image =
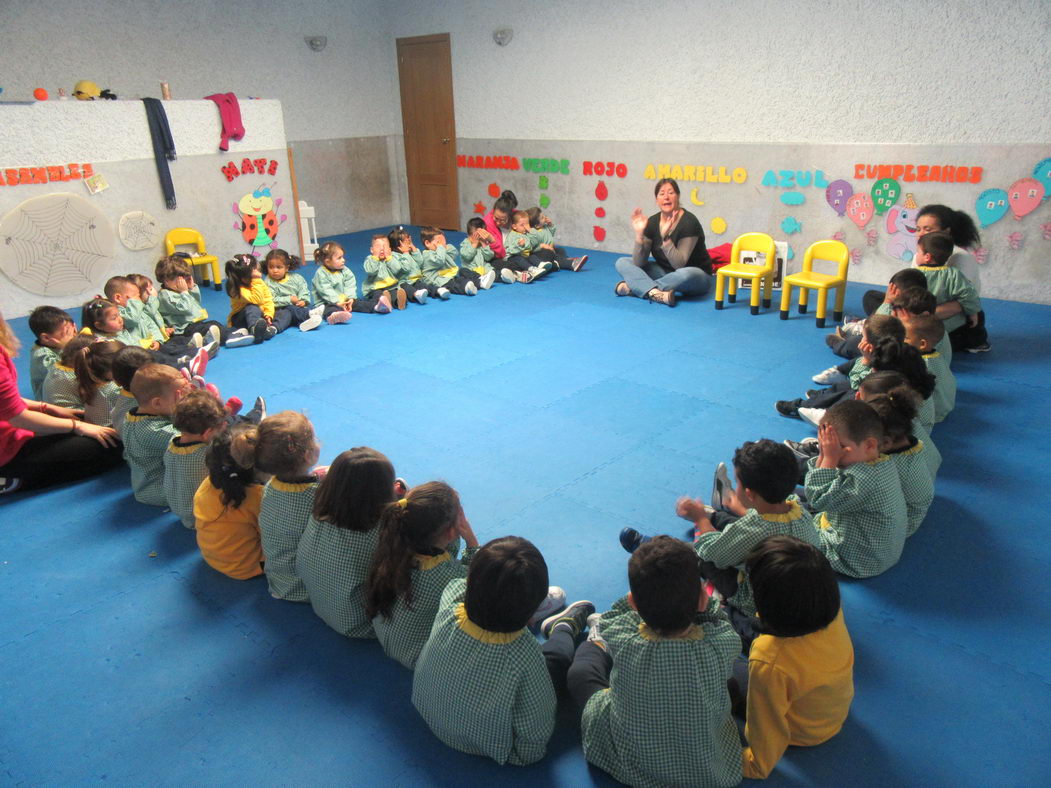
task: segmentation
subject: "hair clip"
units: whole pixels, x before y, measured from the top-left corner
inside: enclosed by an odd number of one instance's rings
[[[407,509],[408,502],[406,498],[401,498],[396,502],[399,507],[403,509]]]

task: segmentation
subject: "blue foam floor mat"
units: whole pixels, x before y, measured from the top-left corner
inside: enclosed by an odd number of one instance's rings
[[[812,435],[807,425],[775,415],[773,401],[800,396],[814,373],[834,363],[810,315],[781,322],[774,310],[752,317],[743,302],[716,313],[708,297],[672,309],[614,295],[613,254],[595,253],[584,270],[382,316],[355,315],[350,324],[281,335],[265,346],[223,351],[207,372],[225,395],[266,396],[270,411],[304,409],[317,427],[324,463],[350,446],[369,445],[384,451],[411,484],[438,477],[457,487],[480,540],[515,532],[534,540],[548,561],[552,581],[604,608],[626,591],[626,556],[616,540],[621,527],[683,535],[673,504],[680,494],[707,494],[714,465],[745,440]],[[214,572],[199,558],[193,536],[168,512],[134,502],[124,468],[89,481],[0,501],[0,698],[0,781],[8,783],[403,785],[505,784],[610,785],[614,781],[584,762],[573,712],[564,708],[545,760],[529,768],[507,767],[447,749],[432,736],[410,703],[411,675],[370,643],[347,641],[327,628],[308,607],[271,600],[262,579],[239,583]],[[1051,619],[1051,543],[1044,527],[1051,499],[1040,471],[1051,466],[1047,421],[1051,406],[1051,307],[986,300],[993,352],[953,360],[959,383],[957,409],[934,435],[945,458],[932,510],[897,566],[877,579],[841,582],[845,614],[856,648],[856,699],[844,731],[820,748],[791,748],[768,782],[774,785],[1032,785],[1045,783],[1051,767],[1051,671],[1045,642]],[[359,279],[371,232],[338,237]],[[207,291],[204,304],[220,319],[228,312],[226,295]],[[859,308],[862,285],[849,287],[847,310]],[[28,351],[16,360],[24,390],[28,383]],[[25,345],[30,341],[24,318],[11,322]]]

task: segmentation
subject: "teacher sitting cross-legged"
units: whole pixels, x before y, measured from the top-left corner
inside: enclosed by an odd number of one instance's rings
[[[680,206],[680,188],[675,180],[666,178],[658,181],[655,188],[655,197],[659,212],[648,218],[637,207],[632,216],[632,226],[636,237],[632,256],[617,259],[616,268],[622,279],[614,288],[618,296],[631,295],[675,307],[677,293],[685,296],[706,294],[710,288],[711,276],[711,262],[706,248],[703,230],[696,216]]]

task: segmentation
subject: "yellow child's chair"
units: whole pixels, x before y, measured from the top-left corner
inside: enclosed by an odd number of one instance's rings
[[[763,290],[763,306],[768,309],[771,304],[773,282],[776,263],[776,246],[772,237],[763,233],[747,233],[740,236],[733,242],[730,262],[716,271],[715,309],[722,309],[724,288],[728,284],[728,300],[732,303],[736,303],[737,279],[748,279],[752,281],[751,303],[751,315],[759,314],[760,284]],[[764,255],[764,265],[740,263],[741,252],[753,252]]]
[[[818,291],[818,303],[816,315],[816,328],[825,328],[825,322],[828,291],[834,287],[837,291],[833,317],[836,323],[842,319],[850,256],[848,248],[844,243],[834,240],[824,240],[813,243],[806,250],[801,271],[784,277],[783,281],[780,314],[782,320],[788,320],[792,287],[799,287],[798,310],[800,314],[806,314],[809,293],[811,289]],[[814,259],[836,263],[838,269],[834,275],[812,271]]]
[[[166,254],[170,256],[176,251],[175,247],[185,245],[194,246],[196,251],[192,253],[188,262],[195,268],[202,265],[210,265],[215,290],[222,290],[222,277],[217,256],[208,254],[203,237],[199,231],[191,228],[176,228],[171,230],[166,234],[164,242]],[[213,283],[208,278],[207,269],[202,279],[202,284],[207,285]]]

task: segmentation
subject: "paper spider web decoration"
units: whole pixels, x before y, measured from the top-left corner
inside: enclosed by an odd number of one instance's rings
[[[74,194],[58,193],[29,199],[19,205],[0,221],[0,269],[18,286],[30,292],[43,295],[73,295],[90,288],[113,260],[114,234],[111,223],[94,204]]]
[[[120,219],[118,225],[118,235],[123,245],[130,250],[137,251],[151,249],[156,246],[159,240],[160,234],[156,219],[150,214],[144,211],[135,211],[124,214]]]

